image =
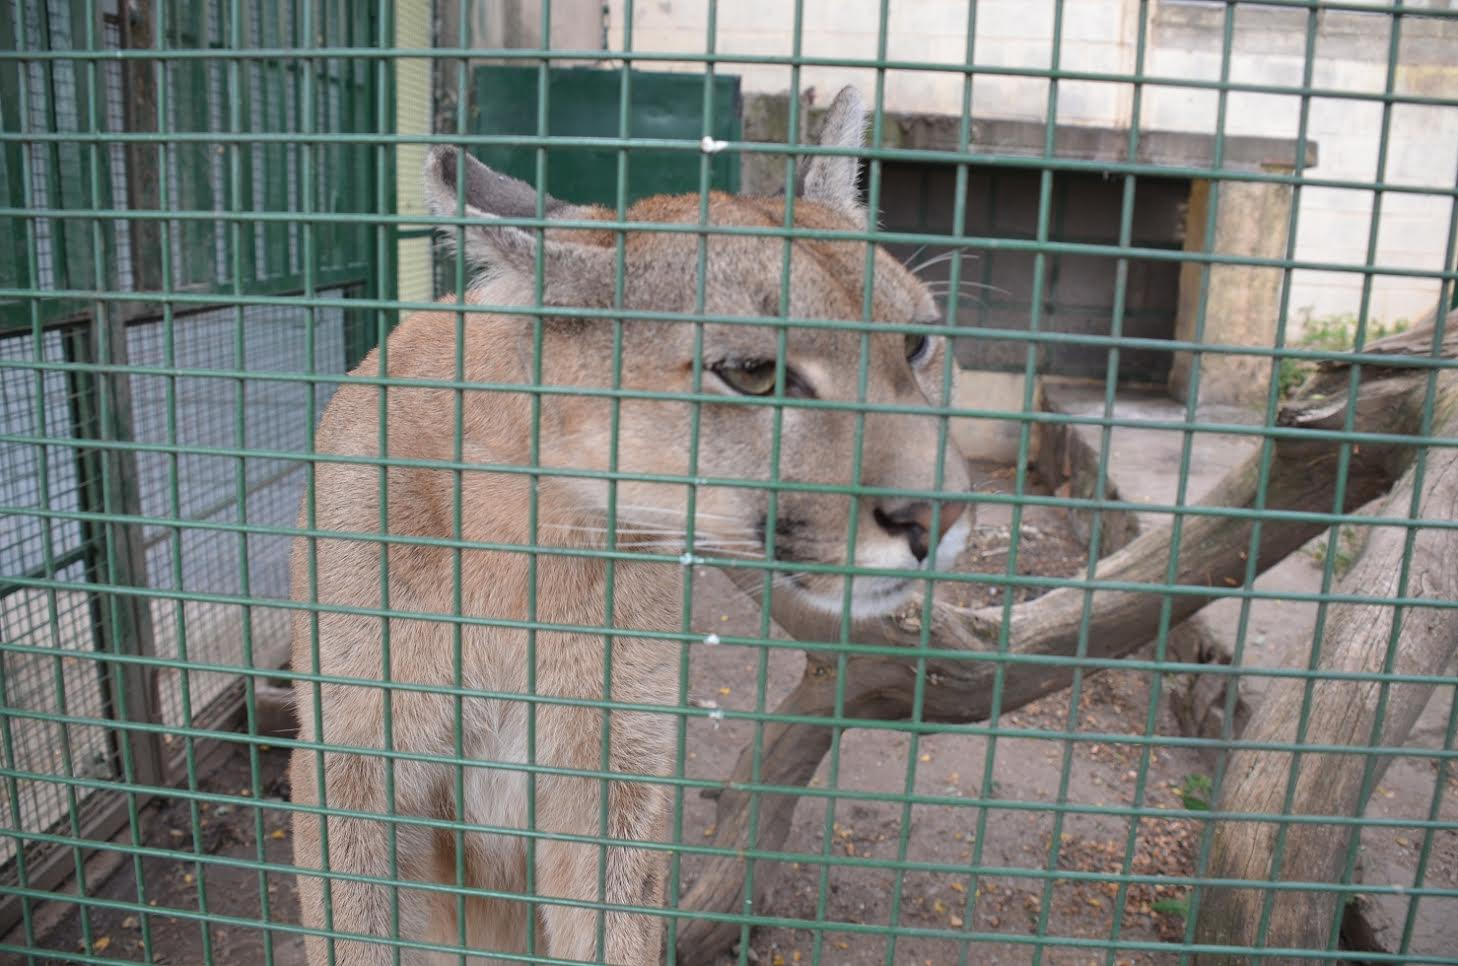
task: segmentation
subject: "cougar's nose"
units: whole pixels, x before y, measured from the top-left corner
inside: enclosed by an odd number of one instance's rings
[[[915,501],[899,504],[890,504],[877,507],[873,512],[874,519],[883,530],[894,536],[904,536],[913,554],[919,562],[923,562],[934,547],[961,516],[965,505],[961,503],[942,503],[938,522],[939,526],[935,541],[928,541],[933,522],[933,503],[925,501]]]

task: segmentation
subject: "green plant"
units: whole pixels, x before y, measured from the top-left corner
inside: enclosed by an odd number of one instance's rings
[[[1362,328],[1359,316],[1352,313],[1338,313],[1316,317],[1307,309],[1302,311],[1299,321],[1300,334],[1293,344],[1296,348],[1321,350],[1333,353],[1348,352],[1355,348],[1358,333]],[[1282,398],[1291,395],[1316,368],[1316,364],[1308,360],[1282,357],[1278,361],[1278,388]],[[1406,331],[1411,325],[1409,320],[1402,318],[1389,322],[1369,317],[1363,336],[1363,344]]]
[[[1180,797],[1185,808],[1191,810],[1208,811],[1211,807],[1213,783],[1210,777],[1202,774],[1193,773],[1186,776],[1180,789]]]
[[[1308,556],[1319,565],[1325,565],[1328,554],[1335,544],[1333,565],[1335,577],[1344,577],[1355,561],[1360,550],[1359,534],[1353,525],[1346,524],[1339,527],[1335,541],[1330,535],[1314,540],[1305,550]]]
[[[1188,917],[1189,911],[1189,900],[1187,896],[1176,899],[1163,899],[1153,902],[1150,907],[1154,912],[1164,915],[1183,919]]]
[[[1304,381],[1311,369],[1310,365],[1296,359],[1288,358],[1281,358],[1278,362],[1278,385],[1281,398],[1289,397]]]

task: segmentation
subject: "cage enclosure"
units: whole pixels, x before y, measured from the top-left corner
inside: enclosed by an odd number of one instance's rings
[[[1458,9],[1446,0],[741,0],[398,0],[4,0],[0,13],[0,950],[13,963],[1002,963],[1458,962],[1458,568],[1458,297]]]

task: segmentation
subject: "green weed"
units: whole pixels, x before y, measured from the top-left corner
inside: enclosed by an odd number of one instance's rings
[[[1192,773],[1185,777],[1179,792],[1183,804],[1186,809],[1193,810],[1207,811],[1211,809],[1212,781],[1207,775]]]
[[[1350,313],[1341,313],[1314,318],[1308,309],[1302,311],[1299,324],[1301,335],[1292,345],[1300,348],[1315,349],[1336,353],[1350,351],[1354,348],[1359,327],[1358,315]],[[1278,387],[1282,397],[1289,397],[1315,368],[1315,363],[1282,357],[1278,363]],[[1412,324],[1406,319],[1399,319],[1389,323],[1378,319],[1369,319],[1365,330],[1364,343],[1406,331]]]

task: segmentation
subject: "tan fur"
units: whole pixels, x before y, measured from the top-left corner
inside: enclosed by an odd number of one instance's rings
[[[404,823],[376,819],[332,816],[327,821],[328,867],[338,873],[390,878],[392,846],[400,881],[454,886],[460,860],[468,887],[519,894],[527,889],[526,839],[508,834],[466,832],[462,859],[453,831],[408,823],[410,818],[469,822],[508,830],[528,828],[528,774],[496,765],[527,761],[527,702],[437,689],[526,695],[529,639],[526,630],[467,623],[457,630],[448,616],[528,621],[529,553],[512,550],[463,550],[458,586],[450,547],[378,543],[367,534],[452,540],[457,474],[450,469],[317,462],[315,515],[300,526],[367,536],[296,541],[293,560],[293,596],[323,607],[294,617],[293,668],[361,682],[296,685],[302,741],[383,750],[386,703],[396,752],[464,760],[464,797],[456,800],[457,768],[439,762],[384,757],[299,749],[290,766],[295,802],[373,815],[394,812]],[[330,402],[316,436],[319,453],[378,458],[382,411],[390,459],[532,466],[532,395],[522,392],[344,385]],[[582,626],[612,626],[611,699],[630,704],[678,707],[680,644],[630,636],[632,630],[679,630],[683,568],[676,563],[618,562],[608,620],[604,560],[546,553],[536,558],[536,621]],[[697,465],[688,450],[693,405],[679,401],[623,400],[615,455],[620,472],[769,481],[773,407],[709,404],[701,406]],[[606,729],[613,774],[663,776],[672,773],[676,715],[595,709],[538,703],[534,758],[538,765],[598,771]],[[660,784],[542,774],[535,779],[535,830],[634,841],[665,841],[670,792]],[[639,966],[660,959],[661,920],[611,911],[599,954],[595,910],[547,902],[537,906],[536,951],[553,957]],[[777,311],[783,243],[779,238],[710,236],[703,308],[709,314],[765,316]],[[793,246],[790,317],[861,320],[866,247],[858,242],[797,241]],[[629,233],[623,298],[629,309],[694,312],[698,238],[691,233]],[[938,421],[925,415],[870,413],[864,418],[861,480],[868,487],[934,488]],[[785,408],[778,475],[782,480],[850,485],[857,417],[851,412]],[[541,396],[539,465],[605,471],[611,465],[610,401],[588,396]],[[529,546],[529,476],[473,469],[459,474],[461,535],[466,541]],[[609,307],[613,298],[614,233],[552,230],[545,252],[548,303]],[[624,321],[620,383],[628,389],[682,392],[693,390],[694,324]],[[524,385],[532,381],[533,318],[525,315],[466,313],[462,354],[466,382]],[[780,560],[842,564],[852,500],[844,496],[784,490],[778,497]],[[547,386],[613,386],[613,322],[550,317],[542,326],[542,373]],[[546,475],[538,491],[539,543],[558,548],[604,547],[608,485],[601,480]],[[699,553],[762,559],[767,490],[703,485],[696,490]],[[683,552],[685,485],[624,481],[617,487],[619,547],[671,554]],[[605,696],[604,636],[542,631],[535,636],[537,694],[594,701]],[[788,330],[786,363],[823,399],[855,400],[862,345],[860,333],[801,327]],[[458,314],[444,308],[406,318],[387,343],[391,379],[454,379]],[[918,406],[939,396],[944,345],[914,370],[902,334],[875,333],[869,339],[868,400]],[[536,896],[598,903],[599,847],[540,837],[534,846]],[[653,907],[663,902],[664,852],[620,847],[606,849],[606,902]],[[467,945],[478,952],[525,950],[528,914],[522,901],[471,897],[465,903]],[[406,886],[398,891],[400,938],[455,946],[461,934],[455,894]],[[392,896],[389,886],[332,879],[332,928],[343,933],[391,936]],[[891,257],[876,251],[873,319],[890,322],[933,321],[938,312],[926,290]],[[773,327],[709,324],[702,327],[703,392],[734,395],[707,367],[722,358],[774,359],[777,335]],[[879,523],[908,501],[868,497],[858,501],[857,564],[914,569],[905,535]],[[532,304],[531,278],[503,247],[486,282],[469,295],[476,304]],[[783,226],[783,201],[712,195],[709,212],[714,225]],[[632,207],[628,220],[692,224],[700,218],[698,197],[651,198]],[[787,574],[775,588],[838,609],[844,582],[834,574]],[[902,602],[915,584],[867,576],[852,584],[858,610],[883,610]],[[852,207],[821,204],[797,199],[795,223],[806,228],[860,229]],[[293,822],[296,863],[321,868],[322,826],[313,812],[300,811]],[[335,951],[341,966],[390,963],[390,944],[341,941]],[[303,922],[319,929],[326,925],[322,879],[300,875]],[[949,493],[967,488],[961,459],[947,452],[943,486]],[[447,616],[445,620],[378,617],[333,611],[332,606]],[[458,958],[405,948],[409,964],[458,962]],[[375,376],[383,369],[378,349],[355,372]],[[326,963],[325,943],[309,939],[310,964]],[[607,829],[598,827],[604,783],[608,794]],[[462,424],[460,453],[453,448],[457,400]],[[521,244],[483,233],[486,247]],[[381,526],[382,473],[388,520]],[[576,208],[572,218],[606,216]]]

